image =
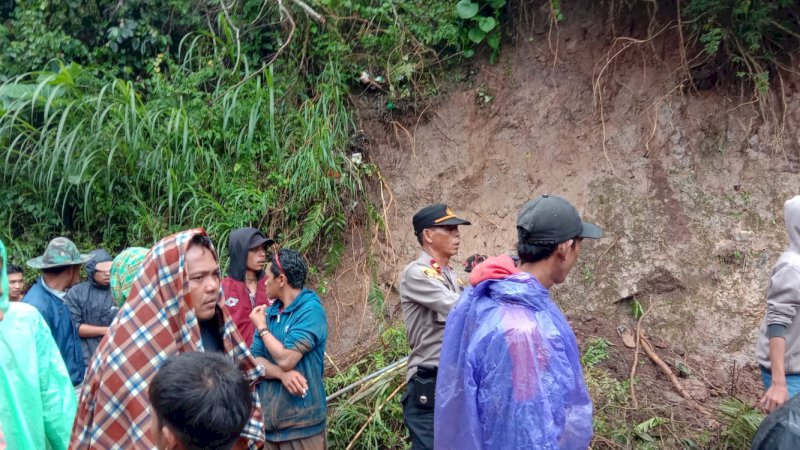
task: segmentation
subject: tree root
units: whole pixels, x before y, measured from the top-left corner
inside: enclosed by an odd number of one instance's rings
[[[640,343],[641,347],[647,355],[661,370],[666,375],[667,375],[676,391],[684,398],[697,410],[712,420],[714,416],[712,411],[702,405],[693,398],[691,396],[682,385],[672,370],[655,352],[652,346],[645,336],[640,336]]]

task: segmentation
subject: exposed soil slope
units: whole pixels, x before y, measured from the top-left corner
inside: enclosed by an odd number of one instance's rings
[[[785,122],[781,140],[763,124],[751,98],[717,89],[696,91],[683,82],[676,33],[664,32],[653,40],[624,47],[628,41],[611,40],[601,12],[590,10],[567,11],[567,19],[557,31],[536,23],[529,36],[506,48],[496,65],[476,61],[472,76],[429,108],[419,108],[413,117],[388,118],[381,102],[363,97],[362,117],[371,159],[377,163],[387,183],[382,188],[388,232],[377,247],[382,260],[378,270],[388,298],[390,318],[398,318],[396,287],[400,270],[419,251],[411,229],[411,215],[424,204],[441,201],[472,220],[472,227],[463,227],[461,252],[455,266],[472,253],[495,254],[514,250],[516,210],[527,200],[545,192],[568,197],[587,219],[603,227],[604,239],[587,245],[568,282],[554,289],[554,297],[578,329],[579,337],[598,334],[622,345],[614,330],[619,325],[634,326],[630,308],[633,299],[653,308],[642,325],[672,354],[714,370],[707,380],[728,390],[733,381],[750,380],[741,389],[757,395],[753,347],[764,309],[764,298],[770,268],[786,244],[782,211],[783,201],[800,191],[800,93],[795,82],[785,83]],[[334,285],[332,351],[342,355],[374,333],[376,323],[369,308],[360,267],[345,267]],[[356,261],[367,237],[355,236],[350,255]]]

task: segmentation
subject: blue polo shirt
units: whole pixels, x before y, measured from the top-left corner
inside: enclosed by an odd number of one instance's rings
[[[326,397],[323,380],[324,357],[327,335],[327,320],[319,296],[314,292],[304,288],[294,301],[284,311],[282,302],[278,299],[266,311],[268,328],[271,334],[283,344],[285,348],[298,351],[303,355],[294,369],[302,374],[307,380],[308,390],[305,397],[291,395],[283,386],[280,380],[263,380],[257,388],[261,400],[265,426],[266,440],[273,442],[280,442],[310,437],[325,431],[326,409]],[[250,351],[254,357],[263,357],[275,364],[261,340],[256,334]]]
[[[35,307],[43,317],[48,325],[69,373],[73,386],[77,386],[83,381],[86,367],[84,362],[78,330],[72,318],[69,308],[65,302],[45,287],[43,279],[40,277],[23,298],[22,301]]]

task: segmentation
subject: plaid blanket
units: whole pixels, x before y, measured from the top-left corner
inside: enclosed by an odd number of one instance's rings
[[[149,251],[149,249],[138,247],[131,247],[124,250],[114,258],[110,271],[110,287],[114,299],[118,306],[122,306],[129,294],[135,279],[138,274]]]
[[[93,358],[80,399],[80,404],[73,428],[70,449],[155,449],[150,432],[150,415],[147,389],[154,374],[170,355],[191,351],[203,351],[199,323],[187,296],[189,289],[185,260],[187,247],[193,235],[206,234],[201,228],[175,234],[163,239],[150,250],[134,283],[127,301],[121,308]],[[263,374],[262,368],[256,364],[223,303],[224,297],[220,289],[216,318],[220,326],[225,353],[240,366],[253,388],[254,409],[236,447],[256,449],[262,445],[264,438],[260,404],[255,387],[257,381]]]

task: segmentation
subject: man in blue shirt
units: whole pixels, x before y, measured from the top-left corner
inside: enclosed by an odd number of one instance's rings
[[[22,302],[34,306],[44,318],[49,327],[63,358],[78,397],[85,374],[85,367],[78,330],[73,320],[68,306],[65,302],[66,291],[79,282],[81,265],[91,259],[91,255],[81,254],[73,242],[65,237],[57,237],[49,242],[43,255],[27,261],[28,266],[42,271],[42,275],[23,297]]]
[[[266,439],[265,450],[289,450],[293,449],[324,450],[326,446],[326,398],[323,380],[324,356],[327,334],[327,321],[320,299],[316,293],[304,288],[307,267],[302,255],[293,250],[283,249],[272,255],[266,269],[265,283],[268,297],[275,300],[272,306],[261,305],[253,309],[250,316],[256,331],[251,351],[257,362],[264,367],[267,379],[259,384],[258,393],[262,400]]]

